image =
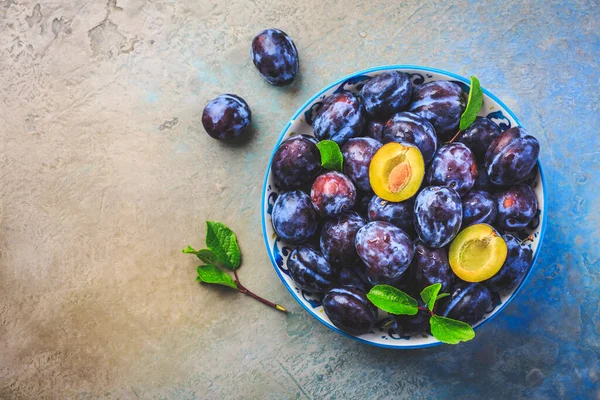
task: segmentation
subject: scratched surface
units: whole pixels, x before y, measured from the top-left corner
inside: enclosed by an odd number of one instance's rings
[[[600,253],[598,246],[600,235],[600,89],[600,8],[596,0],[540,2],[384,1],[365,6],[362,1],[209,1],[115,0],[54,1],[0,0],[0,399],[90,398],[267,399],[466,398],[600,398]],[[503,99],[541,143],[549,196],[547,233],[537,268],[519,297],[469,344],[400,352],[369,347],[341,337],[310,318],[287,293],[270,264],[260,234],[260,192],[265,167],[279,133],[298,106],[327,83],[355,70],[390,63],[421,64],[479,77],[484,86]],[[237,232],[245,260],[240,273],[247,286],[293,311],[286,317],[238,294],[197,285],[194,260],[179,253],[186,244],[202,245],[205,219],[224,221]],[[290,88],[272,88],[259,78],[248,56],[252,35],[269,26],[281,28],[293,37],[300,53],[300,76]],[[205,102],[224,91],[243,96],[253,109],[253,129],[247,142],[228,146],[211,139],[202,130],[200,116]]]

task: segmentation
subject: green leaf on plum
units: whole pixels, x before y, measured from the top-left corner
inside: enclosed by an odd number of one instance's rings
[[[441,283],[436,283],[426,287],[421,291],[420,295],[430,311],[433,311],[435,303],[437,299],[437,296],[442,287]]]
[[[418,302],[413,298],[404,292],[392,286],[386,285],[375,285],[366,296],[375,306],[391,314],[400,315],[415,315],[418,311]]]
[[[474,338],[475,334],[473,328],[468,324],[464,322],[435,315],[430,318],[431,333],[436,339],[444,343],[451,344],[457,344],[462,341],[468,341]]]
[[[343,161],[343,156],[339,146],[337,143],[331,140],[321,140],[317,145],[321,155],[321,164],[323,168],[330,170],[342,171]]]
[[[468,128],[475,120],[482,106],[483,102],[483,94],[479,80],[475,76],[471,76],[470,88],[467,105],[464,112],[461,116],[460,121],[459,130],[462,131]]]

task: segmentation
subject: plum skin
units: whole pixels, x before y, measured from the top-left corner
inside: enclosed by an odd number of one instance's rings
[[[517,183],[526,177],[536,165],[539,154],[540,148],[538,140],[529,134],[522,127],[513,127],[503,132],[492,141],[485,155],[485,163],[490,181],[494,184],[500,186],[506,186]]]
[[[278,29],[268,29],[261,32],[252,40],[251,49],[251,57],[254,64],[263,79],[270,84],[277,86],[284,86],[292,83],[299,69],[299,59],[297,50],[295,45],[291,38],[284,32]]]
[[[475,121],[466,129],[464,131],[460,132],[456,139],[457,142],[461,142],[471,149],[472,152],[478,162],[483,162],[485,157],[486,152],[493,140],[500,135],[501,131],[498,125],[490,119],[483,117],[477,117]]]
[[[535,193],[530,186],[523,184],[518,184],[496,194],[498,211],[495,220],[495,226],[502,230],[509,231],[517,231],[526,227],[529,222],[534,218],[538,208],[537,198]]]
[[[376,321],[377,313],[377,309],[367,298],[364,292],[355,287],[349,286],[332,288],[324,297],[322,302],[325,313],[333,324],[340,329],[353,335],[361,335],[369,332]]]
[[[310,246],[305,245],[301,245],[294,249],[288,258],[287,263],[288,270],[292,278],[301,288],[314,293],[324,293],[337,277],[337,269],[328,262],[321,252]]]
[[[506,234],[502,236],[507,246],[508,250],[507,258],[498,273],[484,282],[492,291],[496,292],[512,290],[518,286],[524,278],[531,265],[532,259],[532,249],[510,234]]]
[[[318,176],[313,183],[311,189],[311,200],[314,207],[322,217],[334,217],[339,215],[344,211],[352,209],[355,205],[357,193],[355,186],[348,177],[336,171],[331,171]]]
[[[428,120],[416,114],[409,112],[399,112],[391,117],[386,123],[383,129],[383,143],[396,142],[406,142],[414,144],[420,151],[426,164],[432,160],[438,146],[438,138],[434,128]]]
[[[369,178],[369,166],[372,158],[379,148],[383,145],[374,139],[364,137],[350,138],[342,147],[343,161],[343,173],[350,178],[358,189],[364,191],[370,191],[372,190]]]
[[[391,223],[408,233],[413,230],[414,199],[413,198],[400,202],[391,202],[382,199],[375,194],[371,199],[369,203],[367,215],[369,221],[382,221]]]
[[[427,175],[427,181],[430,185],[447,186],[457,191],[461,196],[467,193],[474,185],[477,175],[477,167],[474,156],[469,148],[462,143],[454,142],[441,147],[436,153],[433,159]]]
[[[468,225],[483,223],[492,224],[496,217],[498,209],[495,197],[485,191],[471,190],[462,198],[463,220],[463,227],[470,226]]]
[[[360,228],[356,235],[356,250],[360,258],[367,265],[367,276],[370,283],[375,284],[393,284],[399,281],[409,266],[414,254],[413,245],[409,236],[401,229],[389,223],[380,221],[373,221]]]
[[[321,158],[320,153],[315,143],[309,137],[302,135],[296,135],[288,139],[281,144],[276,151],[273,157],[271,170],[276,180],[284,189],[295,189],[311,183],[319,173],[321,169]]]
[[[312,205],[310,197],[306,193],[296,190],[280,194],[274,204],[271,216],[273,228],[278,237],[287,242],[292,243],[302,243],[306,241],[315,234],[318,226],[318,219],[317,214]]]
[[[486,286],[481,283],[469,283],[460,281],[456,284],[450,297],[447,297],[442,304],[445,304],[443,316],[461,321],[473,325],[478,322],[483,318],[484,314],[492,310],[492,293]]]
[[[411,272],[421,289],[436,283],[440,283],[442,285],[440,293],[444,293],[449,291],[454,283],[456,278],[449,264],[447,251],[445,248],[435,249],[428,248],[422,241],[415,242],[415,252],[413,260],[411,264]]]
[[[370,118],[379,119],[387,118],[397,112],[404,110],[410,104],[412,89],[412,83],[406,73],[394,71],[379,74],[368,81],[362,88],[360,92],[360,96],[365,107],[365,109]]]
[[[330,263],[337,266],[345,267],[350,266],[357,262],[358,256],[355,247],[355,238],[359,229],[363,227],[366,223],[365,219],[356,212],[349,211],[344,213],[334,220],[327,220],[324,224],[321,232],[320,241],[320,247],[323,254]]]
[[[414,209],[414,221],[415,229],[419,237],[428,247],[439,248],[448,244],[456,235],[459,231],[462,223],[462,205],[459,195],[455,190],[448,187],[432,186],[423,189],[416,197]]]
[[[202,123],[205,130],[212,138],[220,140],[227,140],[235,138],[241,135],[251,123],[251,111],[245,100],[238,96],[233,94],[223,94],[213,99],[205,106],[202,116]]]
[[[364,107],[357,97],[351,92],[347,91],[341,91],[326,98],[320,108],[317,112],[312,124],[315,135],[319,140],[333,140],[341,146],[350,138],[361,135],[366,121]]]

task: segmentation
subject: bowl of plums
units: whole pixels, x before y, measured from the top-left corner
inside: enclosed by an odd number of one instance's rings
[[[404,349],[465,342],[475,338],[475,329],[499,313],[517,294],[533,270],[545,230],[545,193],[539,141],[521,125],[514,112],[482,86],[476,77],[467,78],[441,70],[419,66],[397,65],[372,68],[349,75],[325,87],[298,109],[281,133],[268,164],[262,196],[262,224],[265,243],[275,270],[290,293],[313,317],[338,333],[375,346]]]

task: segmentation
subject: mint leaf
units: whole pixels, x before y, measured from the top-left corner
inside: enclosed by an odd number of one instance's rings
[[[217,259],[216,255],[211,251],[207,249],[196,250],[190,246],[187,246],[187,248],[181,251],[185,254],[194,254],[202,261],[207,264],[216,264],[218,260]]]
[[[474,338],[475,334],[474,331],[470,325],[461,321],[434,315],[430,319],[431,332],[435,338],[444,343],[451,344],[457,344],[462,341],[468,341]]]
[[[206,221],[207,225],[206,244],[208,248],[216,257],[219,262],[224,266],[230,269],[236,269],[240,266],[241,260],[241,255],[236,236],[234,232],[222,223],[211,221]]]
[[[321,164],[323,168],[330,170],[342,171],[343,161],[343,156],[340,149],[339,145],[335,142],[330,140],[323,140],[316,144],[320,152],[321,156]]]
[[[387,285],[376,285],[371,289],[367,295],[367,298],[377,307],[391,314],[402,315],[415,315],[418,311],[418,304],[416,300],[402,291],[394,287]]]
[[[442,293],[437,296],[435,300],[436,300],[436,301],[446,297],[450,296],[450,293]]]
[[[197,280],[198,281],[211,284],[218,284],[226,286],[237,289],[237,285],[229,275],[214,265],[208,264],[209,265],[198,266],[197,271],[198,275]]]
[[[426,304],[429,310],[433,311],[435,303],[437,299],[437,296],[442,287],[441,283],[435,283],[423,289],[420,294],[421,297]]]
[[[482,107],[483,101],[483,94],[479,80],[475,76],[471,76],[470,88],[467,105],[464,112],[461,116],[460,121],[459,130],[462,131],[469,127],[475,120],[477,115]]]

